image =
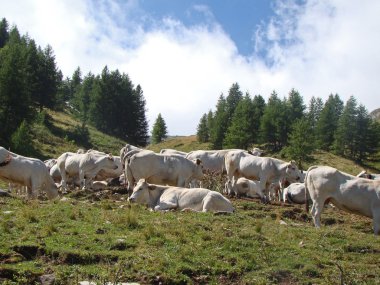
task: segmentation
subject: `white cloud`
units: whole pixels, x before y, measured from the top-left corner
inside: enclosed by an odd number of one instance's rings
[[[243,92],[249,91],[251,95],[260,94],[267,98],[274,89],[283,97],[293,88],[299,90],[307,103],[312,95],[326,98],[331,93],[338,93],[344,101],[352,94],[371,111],[378,106],[378,78],[380,63],[380,28],[377,18],[380,13],[380,1],[309,0],[302,6],[296,5],[294,1],[276,1],[274,14],[270,21],[259,26],[253,35],[256,53],[248,58],[239,55],[236,45],[215,20],[212,14],[212,7],[201,5],[193,7],[194,11],[204,15],[205,20],[203,24],[187,27],[178,19],[166,18],[159,20],[151,18],[140,9],[137,0],[119,2],[111,0],[97,1],[22,1],[22,5],[16,1],[0,0],[3,16],[10,22],[17,25],[22,34],[27,32],[40,46],[52,45],[58,65],[65,74],[70,76],[79,65],[84,73],[91,71],[97,75],[106,64],[112,70],[117,68],[122,71],[128,73],[133,83],[142,86],[147,103],[150,126],[154,123],[159,112],[163,115],[171,135],[183,135],[194,134],[201,115],[214,107],[220,94],[226,94],[233,83],[238,82]]]

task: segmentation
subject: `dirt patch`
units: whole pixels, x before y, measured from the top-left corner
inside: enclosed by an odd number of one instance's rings
[[[380,253],[380,250],[372,248],[371,246],[367,246],[353,245],[347,245],[349,246],[345,246],[344,249],[345,252],[352,252],[365,254],[370,253]]]
[[[13,247],[12,250],[20,254],[25,257],[26,260],[30,260],[34,259],[38,256],[44,255],[45,253],[45,249],[39,246],[35,245],[17,245]]]
[[[297,280],[294,276],[292,276],[291,272],[286,270],[280,270],[278,271],[272,272],[269,277],[269,279],[273,282],[277,284],[283,284],[281,285],[290,284],[295,284]]]
[[[286,218],[288,219],[295,220],[303,222],[309,222],[311,219],[305,212],[298,208],[294,208],[292,209],[286,210],[281,213],[281,217],[282,219]]]
[[[62,253],[55,252],[50,255],[52,259],[57,261],[59,264],[78,265],[84,265],[95,264],[101,262],[110,262],[114,263],[118,261],[118,256],[114,255],[109,255],[95,254],[91,255],[86,253],[76,253],[74,252]]]

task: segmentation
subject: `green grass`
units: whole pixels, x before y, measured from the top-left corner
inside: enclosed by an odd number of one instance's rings
[[[231,215],[215,215],[211,213],[174,212],[161,213],[152,212],[141,206],[128,204],[122,189],[113,188],[101,192],[79,191],[66,195],[67,201],[25,201],[20,198],[0,198],[0,284],[34,284],[40,275],[53,273],[56,279],[54,284],[76,284],[82,280],[91,280],[103,284],[107,282],[138,282],[142,284],[234,284],[380,284],[379,258],[380,254],[380,239],[373,235],[371,220],[334,209],[325,209],[322,215],[323,227],[319,230],[314,228],[307,214],[301,206],[281,205],[277,203],[265,205],[255,200],[241,199],[231,199],[237,211]],[[81,146],[70,140],[67,136],[79,123],[66,113],[48,111],[52,121],[49,127],[38,126],[34,133],[34,140],[39,158],[56,157],[66,151],[75,151]],[[326,164],[355,175],[364,168],[349,160],[324,152],[316,152],[311,164]],[[183,137],[173,137],[160,144],[147,146],[156,152],[163,148],[172,148],[187,152],[196,149],[210,149],[209,144],[199,144],[195,136]],[[90,143],[95,148],[117,154],[125,142],[105,135],[90,127]],[[202,181],[206,187],[220,192],[226,177],[209,176]],[[378,162],[374,162],[372,171],[379,170]]]
[[[346,284],[378,284],[380,277],[379,264],[380,242],[373,234],[370,220],[334,209],[326,209],[322,215],[323,229],[316,230],[302,207],[277,204],[265,205],[253,200],[231,199],[237,211],[231,215],[215,215],[211,213],[173,212],[160,213],[152,212],[141,206],[127,204],[125,195],[118,194],[117,188],[95,193],[84,192],[68,195],[69,200],[52,202],[42,201],[25,202],[20,199],[1,198],[0,225],[0,279],[7,284],[32,284],[40,275],[53,272],[56,277],[56,284],[74,284],[79,280],[92,280],[98,282],[134,281],[144,284],[160,283],[167,284],[296,284],[336,284],[342,281]]]

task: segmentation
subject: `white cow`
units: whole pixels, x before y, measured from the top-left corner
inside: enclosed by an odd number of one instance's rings
[[[48,170],[49,172],[51,168],[55,165],[56,165],[57,161],[58,160],[53,158],[51,159],[45,160],[44,163],[46,166]]]
[[[173,154],[180,155],[184,157],[186,157],[188,153],[180,151],[173,149],[161,149],[160,152],[160,154]]]
[[[231,185],[232,181],[227,181],[225,185],[225,193],[228,192],[228,189],[233,188],[233,192],[236,193],[237,198],[243,195],[244,195],[248,197],[255,198],[260,197],[262,200],[266,198],[263,192],[260,187],[260,182],[258,181],[252,180],[242,177],[240,177],[233,186]]]
[[[223,173],[225,170],[224,162],[225,156],[229,151],[237,151],[249,153],[244,150],[232,149],[225,149],[223,150],[200,150],[192,151],[187,154],[186,158],[192,160],[198,159],[202,161],[203,166],[205,170],[208,170],[212,172]]]
[[[131,197],[127,200],[141,204],[146,205],[150,208],[156,211],[165,211],[174,209],[183,210],[190,210],[200,212],[227,212],[231,213],[234,212],[234,208],[230,201],[218,192],[202,188],[191,188],[193,189],[179,187],[155,185],[147,183],[144,179],[141,179],[134,188]]]
[[[200,160],[193,161],[178,155],[173,155],[157,154],[151,151],[145,150],[132,155],[125,167],[125,174],[128,180],[128,186],[131,191],[135,182],[143,178],[152,183],[184,187],[189,185],[190,182],[195,179],[199,180],[203,179],[202,164]]]
[[[62,178],[61,185],[65,191],[67,188],[67,182],[68,176],[71,177],[79,176],[80,186],[82,188],[86,188],[85,178],[91,189],[93,179],[101,169],[116,170],[118,167],[114,158],[111,154],[105,155],[98,154],[89,152],[91,153],[78,154],[68,153],[63,153],[57,160],[57,164],[59,168]]]
[[[58,196],[57,188],[54,182],[50,176],[46,166],[41,160],[22,156],[9,151],[2,147],[0,147],[0,179],[17,184],[26,186],[28,198],[37,198],[39,191],[45,191],[49,199],[52,199]]]
[[[306,175],[305,182],[306,192],[308,192],[313,203],[311,212],[315,226],[319,228],[321,224],[320,219],[324,204],[330,202],[338,208],[354,214],[362,215],[373,219],[374,231],[375,235],[380,234],[380,182],[362,178],[358,178],[328,166],[311,166]],[[308,202],[306,202],[306,208],[308,212]]]
[[[261,157],[253,156],[245,152],[237,151],[231,151],[226,154],[225,161],[225,167],[227,172],[228,180],[233,182],[230,184],[233,186],[238,177],[243,177],[254,180],[259,180],[261,190],[264,191],[265,195],[268,195],[269,185],[272,182],[277,182],[284,178],[288,178],[291,180],[299,180],[300,176],[300,172],[294,161],[288,162],[269,157]],[[228,189],[228,194],[232,194],[233,188]]]
[[[253,147],[251,151],[250,151],[252,155],[257,156],[262,156],[264,154],[264,150],[262,150],[256,147],[254,147],[254,149]]]
[[[283,201],[286,202],[297,204],[305,204],[305,185],[304,183],[296,182],[298,183],[293,183],[284,189],[283,194]],[[308,193],[307,196],[309,200],[310,198],[309,194]]]
[[[120,157],[122,165],[123,170],[124,169],[126,160],[132,156],[134,154],[139,152],[143,150],[143,149],[137,147],[130,144],[126,144],[122,149],[121,147],[120,153]]]

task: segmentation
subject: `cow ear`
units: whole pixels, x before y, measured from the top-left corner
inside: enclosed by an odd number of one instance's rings
[[[201,164],[201,160],[199,159],[197,159],[196,162],[197,165],[200,165]]]
[[[156,189],[156,185],[150,185],[149,184],[148,189],[152,191]]]

